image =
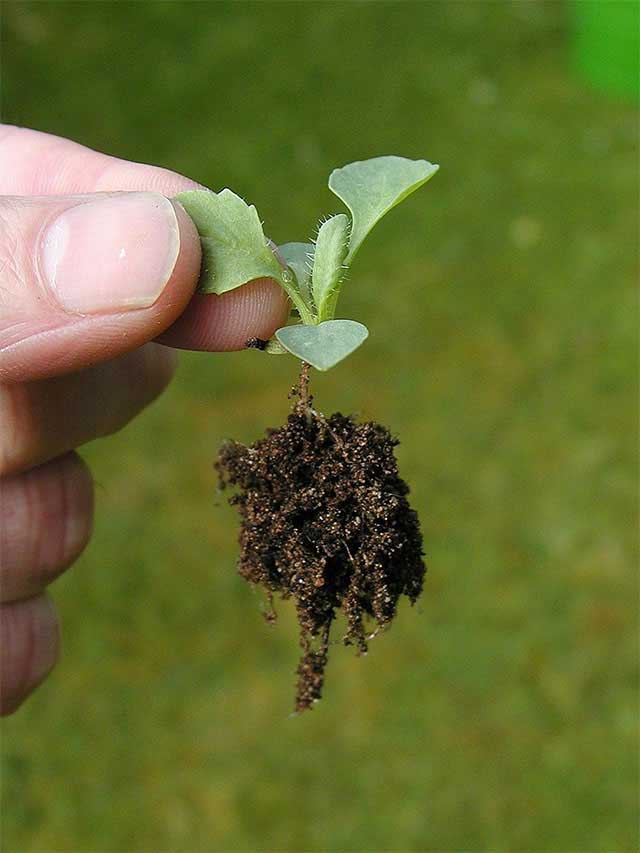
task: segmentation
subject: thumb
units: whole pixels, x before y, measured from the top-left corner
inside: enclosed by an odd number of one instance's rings
[[[196,288],[200,267],[200,243],[196,228],[181,206],[155,192],[128,192],[59,197],[0,197],[0,381],[35,379],[80,369],[125,353],[160,335],[181,314]]]

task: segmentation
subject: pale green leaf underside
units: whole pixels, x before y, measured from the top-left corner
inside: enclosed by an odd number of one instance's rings
[[[281,328],[276,333],[276,338],[287,351],[321,371],[328,370],[350,354],[361,345],[368,336],[368,330],[363,324],[350,320],[329,320],[316,325],[294,325]]]
[[[314,247],[312,243],[290,242],[279,246],[279,250],[288,265],[293,271],[296,277],[299,289],[306,303],[310,306],[312,305],[311,291],[311,267],[313,260]]]
[[[228,188],[218,193],[207,191],[189,191],[178,194],[176,198],[182,205],[195,224],[201,238],[203,253],[203,259],[199,290],[204,293],[221,294],[237,288],[254,279],[262,277],[272,277],[282,283],[282,268],[268,245],[255,207],[248,205]]]
[[[345,273],[344,262],[348,248],[349,218],[344,214],[337,214],[324,221],[319,230],[316,241],[312,277],[312,287],[313,297],[317,310],[318,316],[321,321],[331,319],[333,315],[332,308],[337,298],[340,285]]]
[[[329,177],[329,189],[347,205],[352,215],[352,225],[349,249],[346,262],[350,263],[364,239],[382,216],[433,176],[440,167],[425,160],[413,160],[396,156],[384,156],[362,161],[358,161],[334,170]]]

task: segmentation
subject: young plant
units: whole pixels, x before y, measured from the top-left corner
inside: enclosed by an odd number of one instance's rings
[[[351,216],[341,213],[331,216],[321,223],[314,241],[310,243],[290,242],[276,249],[265,236],[255,207],[247,204],[228,188],[218,193],[206,191],[187,191],[176,196],[195,223],[201,237],[203,261],[199,290],[204,293],[223,294],[260,277],[269,277],[278,281],[290,298],[301,323],[277,329],[274,338],[265,345],[266,351],[272,353],[289,352],[321,371],[330,369],[360,346],[368,336],[368,329],[355,320],[335,319],[337,304],[343,282],[358,250],[373,227],[387,212],[431,178],[439,167],[424,160],[415,161],[396,156],[383,156],[334,169],[329,178],[329,188],[349,209]]]
[[[429,179],[439,167],[427,162],[388,156],[351,164],[332,172],[328,187],[346,204],[351,216],[339,212],[322,222],[313,243],[287,243],[277,249],[265,236],[256,211],[230,190],[185,192],[177,196],[196,224],[202,240],[203,262],[200,290],[220,295],[259,277],[275,278],[288,294],[301,322],[278,329],[273,340],[263,343],[268,353],[289,352],[303,361],[299,385],[293,390],[297,400],[284,426],[267,431],[266,437],[247,447],[231,440],[223,445],[216,464],[222,489],[229,485],[236,489],[229,502],[237,508],[241,519],[239,574],[252,584],[264,587],[269,604],[266,617],[275,620],[274,596],[295,599],[303,655],[297,668],[296,711],[308,710],[321,696],[330,641],[329,633],[337,611],[342,609],[347,623],[342,642],[364,653],[371,637],[391,623],[402,594],[414,604],[421,592],[425,572],[419,519],[408,500],[409,488],[398,472],[394,449],[398,442],[385,427],[374,422],[360,423],[337,412],[327,418],[313,407],[309,389],[309,365],[326,371],[355,350],[369,334],[365,326],[353,320],[334,318],[344,277],[367,234],[385,213]]]

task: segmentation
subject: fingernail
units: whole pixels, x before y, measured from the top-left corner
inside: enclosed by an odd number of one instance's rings
[[[56,299],[65,310],[82,314],[111,313],[150,307],[158,299],[170,278],[178,258],[180,243],[179,226],[172,203],[160,194],[140,192],[107,197],[79,204],[65,211],[46,228],[41,245],[41,271]]]

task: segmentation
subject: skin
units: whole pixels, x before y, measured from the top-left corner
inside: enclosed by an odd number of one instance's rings
[[[59,654],[60,628],[56,611],[46,592],[48,585],[74,562],[90,540],[93,518],[93,485],[90,471],[75,451],[81,444],[121,429],[159,395],[171,379],[176,365],[176,348],[222,351],[240,350],[251,336],[265,339],[286,322],[289,307],[285,296],[276,282],[264,278],[220,297],[194,295],[200,268],[200,245],[195,227],[180,205],[157,197],[158,207],[178,226],[175,249],[158,297],[150,303],[120,311],[103,307],[89,312],[61,306],[40,257],[47,227],[69,209],[117,194],[145,191],[169,198],[182,190],[200,188],[194,181],[161,168],[119,160],[57,137],[22,128],[0,125],[0,713],[14,712],[53,669]],[[91,304],[93,282],[90,275],[82,280],[81,305]],[[104,284],[106,293],[124,286],[116,271]],[[91,253],[98,238],[88,234],[86,251]]]

